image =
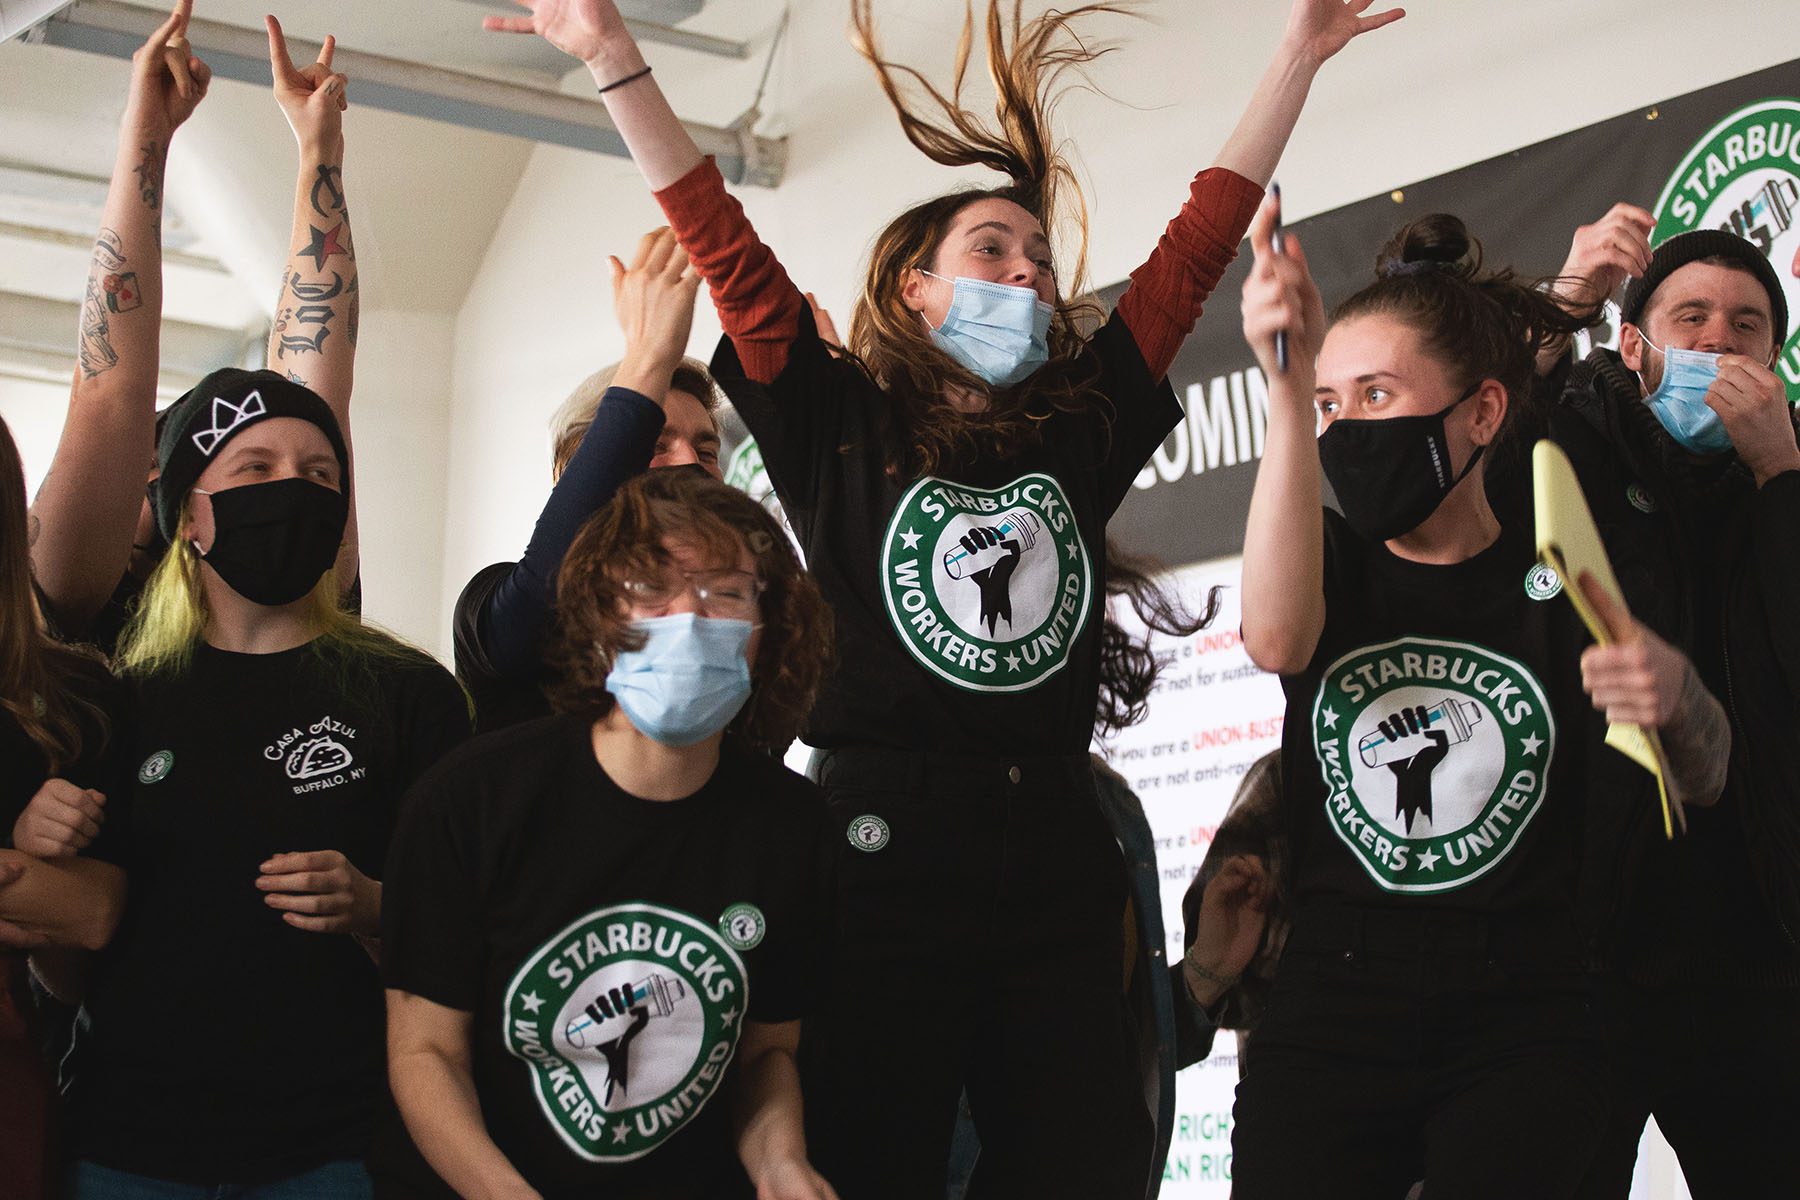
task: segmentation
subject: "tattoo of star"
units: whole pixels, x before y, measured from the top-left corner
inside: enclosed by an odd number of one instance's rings
[[[315,264],[315,270],[323,270],[326,261],[333,256],[340,255],[350,257],[348,250],[342,245],[341,238],[344,227],[341,222],[328,231],[309,225],[310,241],[308,245],[299,249],[296,253],[312,257]]]

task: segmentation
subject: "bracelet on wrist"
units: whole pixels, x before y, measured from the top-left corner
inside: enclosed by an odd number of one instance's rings
[[[1241,974],[1222,974],[1214,971],[1198,962],[1194,957],[1192,947],[1184,956],[1184,966],[1200,978],[1217,986],[1223,990],[1229,990],[1240,982]]]
[[[639,70],[622,77],[597,89],[598,94],[602,95],[648,76],[652,73],[652,67],[647,65]]]

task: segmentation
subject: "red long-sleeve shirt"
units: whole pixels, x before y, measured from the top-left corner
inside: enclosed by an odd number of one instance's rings
[[[748,377],[759,382],[773,382],[785,364],[804,298],[773,253],[759,238],[710,158],[655,196],[684,248],[712,290],[724,330],[730,336]],[[1189,196],[1144,264],[1131,273],[1130,284],[1116,305],[1154,378],[1163,378],[1203,309],[1203,304],[1234,257],[1263,194],[1260,186],[1228,169],[1214,168],[1202,171],[1192,183]]]

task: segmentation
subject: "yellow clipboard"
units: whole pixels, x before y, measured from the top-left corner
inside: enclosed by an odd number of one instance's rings
[[[1588,603],[1577,582],[1585,570],[1623,609],[1625,600],[1572,465],[1562,449],[1546,439],[1538,441],[1533,452],[1536,546],[1539,560],[1556,571],[1563,582],[1563,589],[1597,643],[1608,646],[1614,640]],[[1665,837],[1672,839],[1677,825],[1685,834],[1687,825],[1680,798],[1670,796],[1667,780],[1671,770],[1657,731],[1628,723],[1610,723],[1605,742],[1653,774],[1657,783]]]

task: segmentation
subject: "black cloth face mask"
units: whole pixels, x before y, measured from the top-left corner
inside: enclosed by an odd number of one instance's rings
[[[1462,471],[1452,475],[1450,449],[1445,427],[1446,416],[1480,389],[1478,381],[1447,407],[1433,414],[1384,418],[1340,419],[1333,421],[1317,441],[1321,464],[1349,526],[1364,539],[1384,542],[1408,533],[1428,519],[1481,458],[1485,446],[1477,445]]]
[[[214,528],[213,547],[200,557],[238,594],[257,604],[279,607],[305,597],[335,561],[347,525],[348,501],[343,493],[306,479],[294,478],[241,486],[205,495],[211,496]]]

